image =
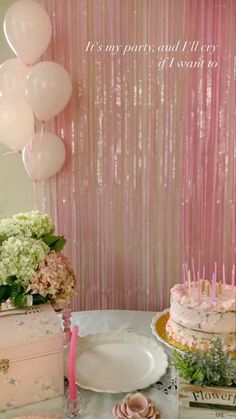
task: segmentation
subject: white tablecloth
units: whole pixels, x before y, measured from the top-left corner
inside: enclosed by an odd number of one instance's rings
[[[118,330],[132,331],[152,337],[150,325],[151,320],[155,313],[151,312],[112,310],[104,310],[102,311],[91,311],[77,312],[72,314],[72,326],[78,324],[80,329],[80,336],[101,331]],[[142,391],[156,402],[162,412],[162,419],[177,419],[176,380],[171,369],[159,380],[161,381]],[[112,412],[113,405],[124,397],[124,393],[120,394],[112,394],[98,393],[91,391],[80,389],[82,404],[82,411],[78,417],[86,419],[114,419]],[[16,415],[23,414],[43,414],[47,413],[56,414],[66,417],[63,413],[62,399],[58,398],[38,404],[24,407],[13,411],[0,414],[0,419],[8,419]]]

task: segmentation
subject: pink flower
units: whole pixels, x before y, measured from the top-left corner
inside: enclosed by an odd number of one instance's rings
[[[75,275],[71,267],[68,259],[63,255],[59,253],[52,251],[46,257],[39,265],[37,270],[31,281],[30,288],[31,292],[34,293],[36,292],[42,296],[47,297],[55,309],[60,309],[67,304],[73,295],[75,291],[75,284],[76,282]]]
[[[141,393],[136,393],[134,394],[130,393],[123,398],[120,403],[116,404],[113,409],[113,415],[118,419],[140,419],[144,418],[149,419],[160,419],[160,413],[154,402],[152,400]]]

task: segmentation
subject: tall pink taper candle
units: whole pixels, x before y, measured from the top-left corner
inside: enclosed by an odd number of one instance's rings
[[[79,330],[78,326],[75,326],[72,331],[70,344],[69,357],[69,395],[70,399],[74,402],[74,406],[72,407],[76,408],[77,406],[76,382],[75,377],[75,363],[76,347]]]

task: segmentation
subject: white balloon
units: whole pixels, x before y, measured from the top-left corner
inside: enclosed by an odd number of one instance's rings
[[[69,73],[62,66],[57,63],[49,61],[45,61],[39,63],[32,67],[27,82],[27,93],[28,99],[37,118],[42,121],[47,121],[51,119],[61,111],[65,107],[69,100],[72,92],[72,85]]]
[[[26,82],[27,78],[30,68],[23,64],[18,58],[12,58],[7,60],[0,65],[0,96],[10,96],[10,95],[26,97]]]
[[[47,13],[37,2],[29,0],[18,0],[9,7],[5,15],[4,22],[4,31],[8,44],[18,57],[26,64],[34,64],[45,51],[50,41],[52,33],[52,27],[51,22]]]
[[[34,116],[30,106],[25,99],[17,97],[5,96],[0,98],[0,142],[6,145],[14,150],[21,150],[29,140],[32,135],[34,131]]]
[[[56,135],[49,132],[40,133],[36,132],[32,137],[28,143],[24,148],[22,152],[22,157],[24,165],[29,176],[36,180],[41,180],[46,179],[56,174],[60,169],[63,165],[65,160],[65,147],[63,142],[60,137]]]

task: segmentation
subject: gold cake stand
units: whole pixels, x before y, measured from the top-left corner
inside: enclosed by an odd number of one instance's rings
[[[186,345],[183,345],[177,341],[168,336],[167,332],[166,331],[166,325],[169,318],[169,309],[165,309],[162,313],[158,313],[152,320],[151,326],[153,334],[155,335],[158,340],[170,349],[176,349],[180,351],[189,351],[193,352],[195,350],[190,348]],[[232,359],[236,359],[236,351],[228,353]]]

